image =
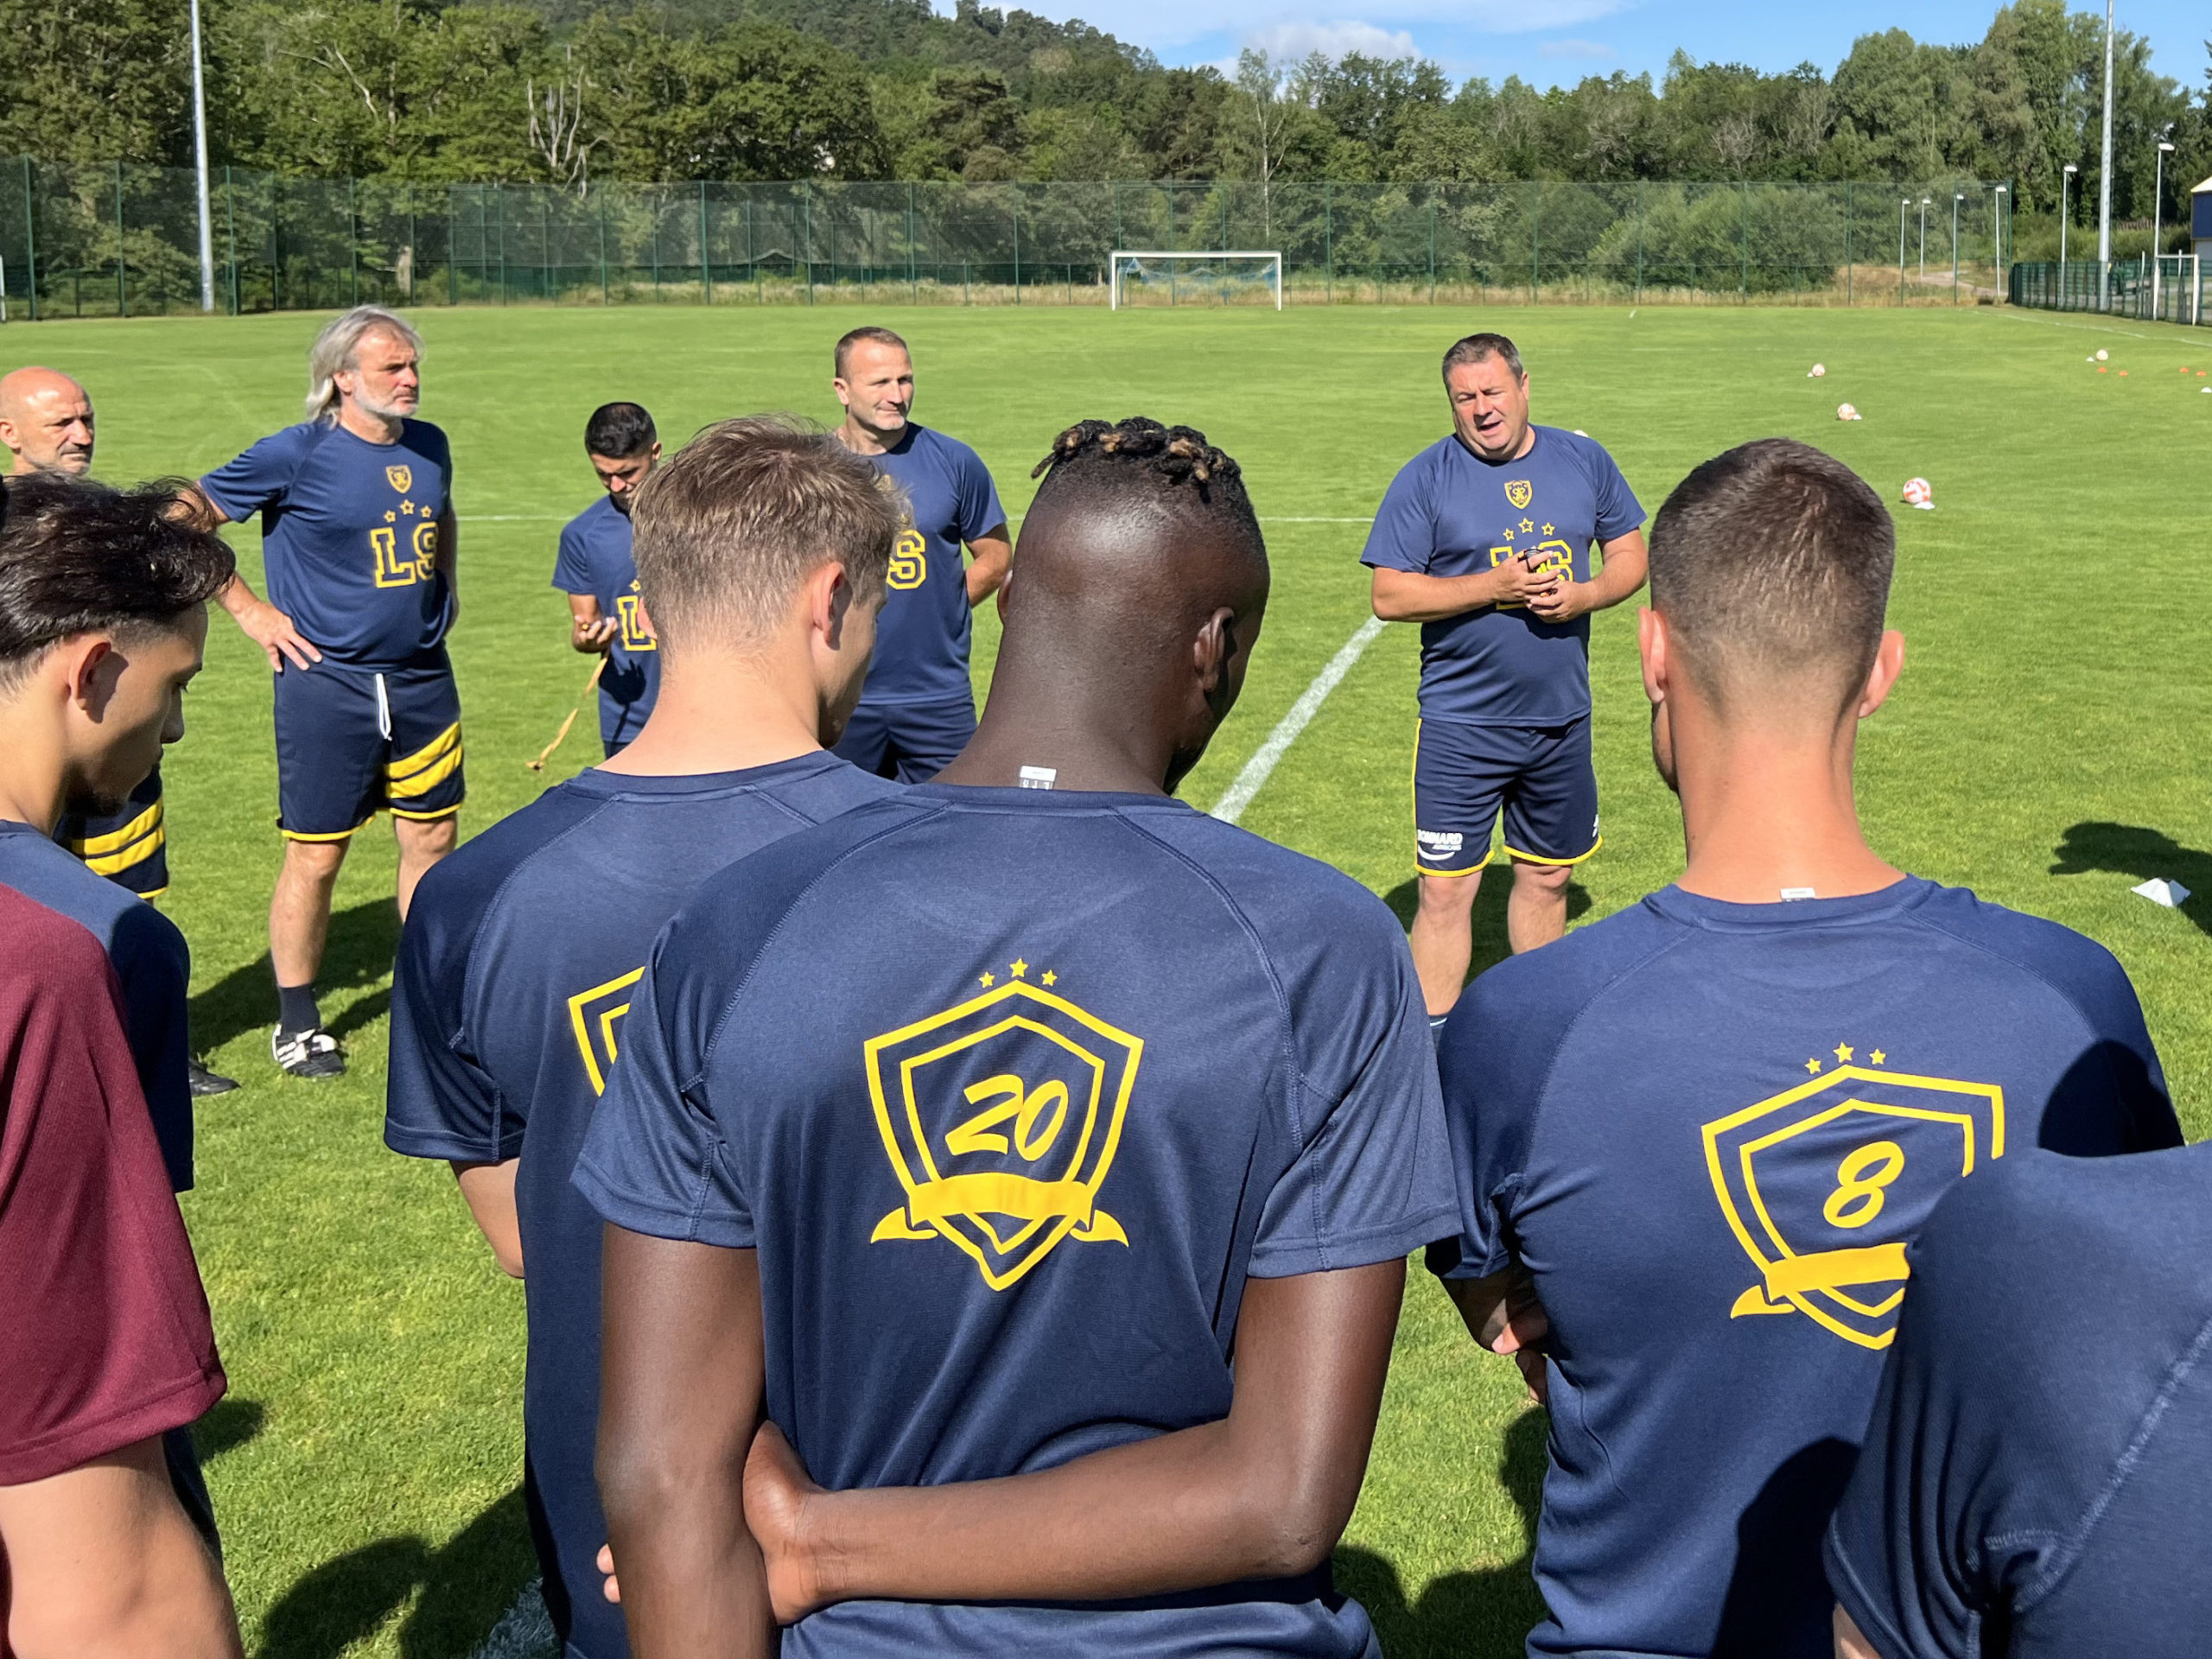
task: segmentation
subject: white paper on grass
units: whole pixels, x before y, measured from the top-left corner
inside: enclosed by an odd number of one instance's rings
[[[2166,878],[2153,877],[2132,888],[2131,892],[2164,907],[2178,908],[2190,895],[2191,891],[2181,884]]]

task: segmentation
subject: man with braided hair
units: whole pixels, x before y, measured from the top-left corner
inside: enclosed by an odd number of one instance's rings
[[[575,1180],[605,1217],[604,1392],[597,1465],[635,1654],[767,1653],[779,1621],[788,1656],[1276,1654],[1355,1658],[1378,1651],[1366,1613],[1332,1589],[1327,1562],[1359,1489],[1381,1397],[1408,1248],[1453,1228],[1439,1103],[1418,980],[1390,912],[1355,882],[1171,798],[1236,699],[1268,597],[1268,558],[1236,465],[1192,430],[1139,421],[1083,423],[1056,442],[1024,535],[990,701],[975,738],[941,777],[789,836],[709,880],[662,934],[632,998],[620,1066],[593,1121]],[[741,1468],[752,1446],[753,1490],[699,1472]]]

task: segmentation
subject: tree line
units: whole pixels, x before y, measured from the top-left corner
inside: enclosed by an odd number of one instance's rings
[[[203,7],[213,161],[289,174],[415,181],[555,183],[887,178],[980,181],[1228,177],[1266,181],[1910,180],[1963,174],[2012,181],[2017,213],[2049,216],[2071,162],[2075,223],[2094,219],[2102,91],[2103,19],[2054,0],[2015,0],[1969,45],[1924,43],[1901,29],[1861,36],[1832,73],[1808,62],[1781,73],[1675,55],[1663,76],[1591,75],[1570,88],[1451,79],[1433,62],[1351,54],[1281,63],[1247,50],[1234,70],[1173,68],[1091,27],[963,1],[948,19],[921,0],[671,0],[631,6],[594,0],[209,0]],[[60,162],[188,164],[192,154],[185,0],[0,0],[0,150]],[[2170,225],[2212,164],[2212,71],[2194,88],[2152,71],[2148,40],[2123,31],[2116,48],[2113,202],[2120,220],[2150,219],[2158,140],[2170,138],[2163,213]]]

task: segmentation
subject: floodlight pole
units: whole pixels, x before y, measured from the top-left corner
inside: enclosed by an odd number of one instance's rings
[[[2105,50],[2101,160],[2099,238],[2098,257],[2101,270],[2099,310],[2109,310],[2110,298],[2112,141],[2113,102],[2113,0],[2107,0],[2107,31]]]
[[[1993,189],[1993,254],[1999,282],[2009,298],[2009,283],[2005,282],[2002,256],[2002,232],[2003,228],[2002,198],[2009,194],[2006,185],[1999,184]]]
[[[2160,276],[2160,244],[2163,188],[2163,163],[2164,156],[2174,151],[2176,147],[2171,141],[2162,138],[2157,147],[2154,191],[2154,227],[2152,248],[2152,292],[2151,321],[2158,320]]]
[[[1924,196],[1920,200],[1919,270],[1919,279],[1924,285],[1925,278],[1925,237],[1927,209],[1931,204],[1931,198]]]
[[[208,314],[214,310],[213,272],[202,45],[199,0],[189,0],[189,22],[192,63],[199,251],[202,311]]]
[[[1954,204],[1954,215],[1951,240],[1953,260],[1953,281],[1955,306],[1957,302],[1960,289],[1959,251],[1959,221],[1960,209],[1964,199],[1963,193],[1955,193]]]
[[[1904,303],[1906,245],[1908,219],[1910,205],[1910,199],[1902,199],[1900,207],[1899,254],[1898,259],[1899,278],[1899,302],[1901,306]]]
[[[2068,207],[2068,189],[2071,178],[2078,170],[2075,164],[2067,163],[2062,168],[2062,238],[2059,283],[2060,308],[2063,308],[2064,290],[2066,283],[2067,242],[2069,218]]]

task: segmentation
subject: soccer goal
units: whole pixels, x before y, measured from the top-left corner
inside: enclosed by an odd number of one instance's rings
[[[1274,309],[1283,307],[1282,259],[1278,251],[1214,251],[1116,250],[1109,257],[1109,307],[1116,309],[1135,303],[1230,303],[1271,294]]]

